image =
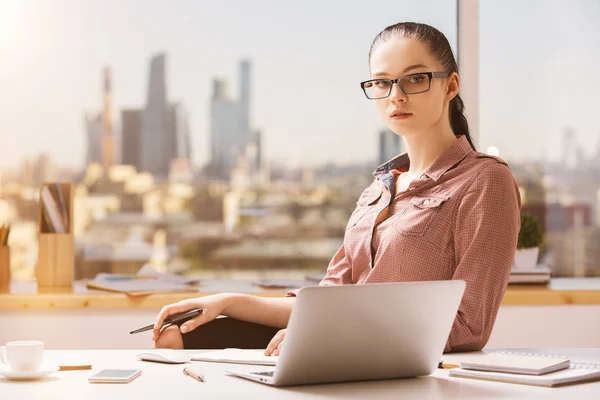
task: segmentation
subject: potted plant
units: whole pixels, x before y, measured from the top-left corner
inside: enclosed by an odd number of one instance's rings
[[[518,237],[517,250],[515,255],[514,266],[515,269],[524,270],[531,270],[536,268],[539,254],[539,249],[543,242],[543,231],[542,226],[538,218],[527,212],[521,212],[521,226]]]

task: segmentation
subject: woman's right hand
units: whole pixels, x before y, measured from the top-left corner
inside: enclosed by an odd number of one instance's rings
[[[211,321],[223,313],[227,306],[229,297],[227,294],[219,294],[204,297],[187,299],[179,302],[168,305],[163,307],[157,316],[154,326],[152,340],[157,341],[160,335],[163,321],[169,316],[198,308],[204,310],[201,314],[187,321],[180,326],[180,332],[183,334],[190,332],[199,326]]]

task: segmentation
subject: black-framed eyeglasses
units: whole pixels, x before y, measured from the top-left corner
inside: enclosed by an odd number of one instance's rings
[[[360,83],[362,89],[368,99],[382,99],[390,96],[394,82],[396,83],[405,94],[416,94],[426,92],[431,89],[431,80],[434,78],[441,78],[448,77],[450,73],[444,72],[420,72],[399,77],[395,79],[374,79],[365,81]]]

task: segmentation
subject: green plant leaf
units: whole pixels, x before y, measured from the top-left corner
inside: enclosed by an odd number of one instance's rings
[[[538,218],[527,212],[521,212],[521,226],[518,237],[517,249],[525,249],[539,247],[543,242],[544,236],[542,226]]]

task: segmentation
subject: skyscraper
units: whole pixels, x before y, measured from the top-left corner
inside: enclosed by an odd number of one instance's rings
[[[172,153],[172,158],[191,160],[191,144],[189,123],[189,119],[187,111],[182,103],[177,102],[175,103],[169,104],[169,139],[172,143],[169,149]]]
[[[388,129],[384,129],[379,132],[379,145],[378,164],[380,165],[388,161],[403,152],[403,145],[402,138],[398,135]]]
[[[243,140],[246,144],[252,140],[250,126],[250,98],[251,92],[250,88],[251,70],[251,63],[247,60],[242,60],[240,63],[240,81],[239,118],[239,129],[244,135]]]
[[[115,164],[115,145],[113,128],[111,75],[109,66],[103,69],[102,87],[103,99],[103,106],[101,111],[97,113],[86,113],[84,123],[85,121],[87,140],[86,164],[95,163],[102,163],[106,170]]]
[[[230,171],[236,164],[240,158],[244,156],[249,144],[255,139],[250,127],[251,93],[250,85],[251,79],[251,62],[244,59],[240,64],[240,91],[238,100],[234,100],[228,97],[225,81],[219,80],[214,80],[210,114],[211,114],[211,174],[221,178],[229,178]]]
[[[233,167],[237,158],[244,151],[243,140],[239,137],[243,134],[239,131],[240,109],[239,103],[227,98],[225,82],[215,80],[213,83],[213,94],[211,104],[211,113],[212,163],[213,170],[216,175],[222,178],[228,177],[229,170]]]
[[[107,171],[115,162],[115,147],[113,129],[112,106],[112,94],[111,75],[109,67],[104,67],[104,83],[103,87],[104,91],[104,105],[102,115],[103,128],[102,145],[102,161],[105,168]]]
[[[102,113],[93,113],[89,112],[85,114],[84,120],[86,128],[87,142],[86,161],[86,165],[93,163],[102,163],[102,148],[103,128]]]
[[[159,179],[166,179],[169,175],[170,166],[173,160],[187,159],[187,163],[191,163],[191,141],[188,115],[183,105],[178,102],[170,104],[168,101],[166,81],[166,55],[162,53],[153,57],[151,61],[148,95],[146,107],[141,114],[141,129],[138,147],[140,156],[139,161],[139,170],[149,172]],[[130,116],[132,124],[135,117]]]
[[[134,109],[121,110],[121,125],[122,147],[122,155],[121,159],[123,164],[135,166],[138,171],[142,170],[141,159],[141,151],[142,147],[141,143],[142,133],[142,123],[143,111]]]
[[[146,107],[143,112],[142,125],[141,156],[141,166],[143,171],[147,171],[158,177],[167,177],[168,175],[170,158],[171,154],[167,151],[171,142],[168,136],[167,88],[165,78],[165,54],[158,54],[152,58],[150,68],[150,73],[148,94]]]
[[[168,104],[166,80],[166,55],[162,53],[151,58],[148,92],[146,106],[142,109],[124,109],[121,113],[122,163],[135,166],[138,171],[149,172],[159,180],[168,178],[172,161],[186,159],[187,165],[191,165],[191,144],[188,114],[181,103]]]

